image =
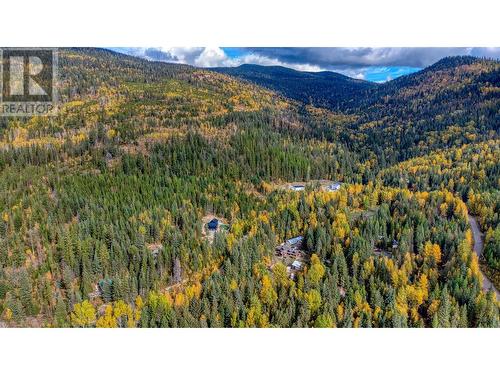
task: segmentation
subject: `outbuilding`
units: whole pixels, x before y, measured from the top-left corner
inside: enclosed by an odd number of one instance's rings
[[[327,191],[331,191],[330,192],[334,191],[338,191],[340,189],[341,185],[341,183],[339,182],[335,182],[327,186]]]

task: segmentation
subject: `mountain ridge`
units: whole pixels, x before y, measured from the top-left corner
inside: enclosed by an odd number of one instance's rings
[[[342,103],[347,103],[352,100],[358,95],[362,95],[369,88],[374,87],[378,84],[371,82],[352,78],[338,73],[326,71],[316,72],[303,72],[280,66],[264,66],[252,64],[244,64],[235,68],[210,68],[209,70],[233,76],[265,87],[276,91],[292,99],[300,101],[304,103],[331,109],[340,109],[344,107]]]
[[[382,83],[376,83],[365,80],[352,78],[337,72],[326,71],[314,72],[300,71],[290,68],[279,66],[265,66],[253,64],[243,64],[237,67],[230,67],[208,68],[210,70],[240,78],[276,91],[287,97],[309,104],[333,110],[348,110],[352,107],[358,108],[358,102],[372,103],[386,95],[392,94],[392,87],[400,90],[401,86],[418,84],[421,77],[425,77],[430,74],[441,73],[461,67],[484,63],[489,64],[496,64],[496,60],[467,56],[449,56],[441,59],[435,63],[419,71]]]

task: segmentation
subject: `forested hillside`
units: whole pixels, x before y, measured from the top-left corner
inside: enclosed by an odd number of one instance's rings
[[[180,65],[151,62],[100,49],[61,49],[59,58],[61,107],[56,117],[0,118],[0,326],[62,327],[500,327],[499,303],[494,292],[483,289],[479,263],[491,276],[500,273],[500,181],[499,152],[500,64],[494,61],[462,58],[447,59],[421,72],[378,86],[355,81],[369,91],[354,90],[342,105],[318,108],[316,101],[278,92],[217,72]],[[277,245],[303,235],[300,266],[277,254]],[[483,260],[473,252],[473,239],[467,215],[476,215],[486,236]],[[211,233],[207,223],[214,217],[225,225]],[[324,185],[339,181],[339,188],[325,189]]]
[[[339,140],[360,152],[367,150],[373,153],[381,167],[416,156],[424,155],[436,149],[489,139],[498,133],[500,118],[498,109],[500,64],[496,61],[471,57],[449,57],[423,70],[382,84],[377,84],[351,79],[336,73],[322,72],[318,73],[300,72],[284,68],[246,65],[236,68],[219,68],[215,70],[272,88],[307,105],[311,104],[336,111],[340,110],[353,116],[346,126],[335,128],[320,126],[317,130],[334,142]],[[328,100],[323,98],[330,95]]]
[[[334,110],[346,109],[358,102],[360,100],[369,100],[369,89],[378,85],[371,82],[355,79],[336,73],[327,71],[317,72],[302,72],[287,68],[278,66],[265,66],[245,64],[238,67],[230,68],[212,68],[212,70],[223,73],[255,83],[278,92],[287,97],[309,104]]]

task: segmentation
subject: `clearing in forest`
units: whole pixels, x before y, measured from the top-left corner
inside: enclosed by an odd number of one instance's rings
[[[212,214],[206,214],[202,219],[202,237],[206,239],[211,243],[214,242],[215,234],[222,231],[226,232],[229,230],[230,226],[225,218],[219,217]]]

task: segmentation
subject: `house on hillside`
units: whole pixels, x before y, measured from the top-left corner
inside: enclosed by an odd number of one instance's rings
[[[305,186],[303,185],[293,185],[289,188],[293,191],[301,191],[305,190]]]
[[[303,254],[302,248],[303,244],[304,238],[303,236],[299,236],[287,240],[276,248],[276,255],[283,257],[289,256],[287,257],[293,257],[302,256]]]
[[[208,230],[212,231],[216,231],[218,228],[219,224],[219,220],[216,218],[215,218],[208,222],[207,226]]]

